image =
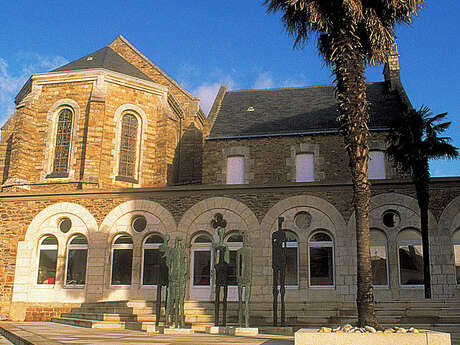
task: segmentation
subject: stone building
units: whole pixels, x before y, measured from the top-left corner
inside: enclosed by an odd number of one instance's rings
[[[254,253],[252,301],[260,304],[259,313],[269,315],[265,307],[272,297],[271,234],[276,230],[278,217],[283,216],[288,238],[287,301],[290,306],[311,303],[327,306],[353,305],[356,295],[356,251],[351,184],[347,158],[336,122],[336,105],[333,86],[241,91],[228,91],[222,86],[207,119],[200,107],[200,102],[121,36],[108,46],[48,73],[33,74],[15,99],[16,111],[3,127],[0,145],[0,175],[2,179],[0,198],[0,315],[13,320],[41,320],[50,318],[86,302],[134,300],[154,300],[162,234],[184,237],[190,259],[187,292],[187,301],[213,301],[212,270],[214,261],[212,244],[217,238],[210,221],[219,212],[226,221],[226,237],[231,253],[229,300],[236,300],[235,253],[242,245],[239,231],[247,229]],[[407,173],[396,170],[385,156],[385,136],[391,121],[410,105],[400,82],[397,55],[393,55],[384,70],[385,81],[367,84],[370,113],[370,177],[372,181],[371,222],[371,246],[376,300],[382,302],[423,301],[423,273],[419,213],[414,187]],[[431,183],[430,230],[433,300],[447,302],[460,297],[460,256],[460,178],[433,178]]]

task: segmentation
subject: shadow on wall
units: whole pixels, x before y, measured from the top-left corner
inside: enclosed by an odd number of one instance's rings
[[[2,179],[2,184],[5,183],[9,176],[9,170],[10,166],[12,149],[12,145],[13,135],[10,135],[6,142],[6,150],[5,154],[4,167]]]
[[[185,131],[175,148],[173,163],[168,166],[168,174],[167,179],[169,185],[201,184],[202,180],[202,165],[203,143],[203,132],[192,123],[185,129]]]

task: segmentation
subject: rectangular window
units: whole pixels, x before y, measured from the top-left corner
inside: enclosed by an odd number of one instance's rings
[[[39,264],[38,276],[37,281],[38,284],[54,284],[56,275],[57,253],[57,249],[50,249],[52,250],[44,249],[40,249]]]
[[[369,153],[368,170],[368,178],[371,179],[384,179],[386,178],[385,169],[385,155],[384,151],[370,151]]]
[[[404,244],[399,246],[399,257],[400,273],[401,285],[423,285],[424,279],[423,266],[423,262],[422,245],[417,245]]]
[[[333,272],[333,247],[310,247],[310,286],[330,286],[334,285]]]
[[[160,280],[160,267],[162,252],[158,249],[144,249],[144,257],[143,280],[143,285],[157,285]]]
[[[455,262],[456,274],[456,278],[457,284],[460,284],[460,244],[455,244],[454,247]]]
[[[112,277],[111,282],[112,285],[131,285],[132,265],[133,249],[113,249]]]
[[[370,249],[371,253],[371,260],[373,279],[373,286],[388,286],[387,265],[387,257],[386,246],[385,244],[371,243]]]
[[[309,182],[314,181],[314,154],[309,154],[302,153],[296,155],[296,182]]]
[[[285,285],[296,286],[298,285],[298,261],[297,242],[294,242],[292,246],[287,245],[286,252],[286,261],[287,263],[286,268]]]
[[[211,258],[211,251],[194,251],[194,267],[193,286],[210,286],[211,276],[210,266]]]
[[[68,285],[85,285],[86,275],[87,250],[88,249],[69,249],[68,256],[66,283]]]
[[[244,178],[244,157],[242,156],[232,156],[227,158],[227,184],[243,184],[245,183]]]

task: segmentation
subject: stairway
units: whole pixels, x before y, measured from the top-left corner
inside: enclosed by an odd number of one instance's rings
[[[460,344],[460,301],[450,301],[446,302],[438,301],[414,302],[376,302],[376,309],[377,318],[382,325],[386,327],[399,326],[450,332],[452,336],[453,344]],[[95,328],[146,330],[148,325],[155,325],[155,302],[142,300],[130,300],[126,301],[120,301],[89,303],[84,303],[78,308],[73,308],[69,313],[62,313],[59,318],[53,318],[52,321],[76,326]],[[354,323],[357,319],[355,303],[349,302],[302,302],[302,303],[286,303],[286,323],[295,329],[328,326],[333,327],[347,323]],[[214,306],[213,302],[185,301],[185,321],[187,326],[202,332],[208,326],[214,325]],[[270,326],[272,322],[272,304],[268,302],[251,302],[251,326]],[[227,325],[236,325],[238,304],[234,302],[228,302],[227,319]],[[161,325],[164,324],[164,308],[162,308]]]

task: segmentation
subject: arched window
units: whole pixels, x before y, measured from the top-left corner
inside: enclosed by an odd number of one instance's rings
[[[299,266],[298,240],[297,235],[291,231],[285,231],[286,236],[287,240],[286,244],[287,262],[285,282],[285,285],[292,286],[298,286],[298,282],[299,272],[298,268]]]
[[[72,135],[72,127],[73,113],[69,108],[65,108],[60,111],[58,118],[55,141],[54,154],[53,168],[52,175],[57,177],[60,175],[65,176],[68,174],[69,158]]]
[[[385,235],[382,231],[376,230],[370,230],[370,241],[371,261],[373,277],[373,286],[388,286],[388,273],[387,240]]]
[[[406,286],[423,285],[424,280],[423,257],[421,234],[416,230],[402,230],[398,235],[399,268],[400,276],[400,282],[401,286]]]
[[[112,248],[112,264],[111,285],[131,285],[132,268],[133,250],[133,242],[130,236],[126,235],[121,235],[115,238]]]
[[[456,278],[457,284],[460,284],[460,230],[458,230],[454,233],[453,237],[454,255],[455,260]]]
[[[119,152],[119,156],[118,177],[122,179],[124,178],[128,178],[132,179],[136,178],[137,151],[138,121],[137,117],[131,113],[127,113],[122,116],[121,125],[120,143]]]
[[[55,284],[57,258],[58,242],[55,236],[49,235],[42,238],[39,245],[39,263],[37,280],[37,284]]]
[[[334,286],[334,244],[332,238],[326,232],[317,232],[311,236],[308,243],[309,251],[310,286]]]
[[[240,233],[235,232],[229,234],[226,241],[229,249],[230,259],[228,270],[228,285],[233,286],[237,286],[237,252],[243,245],[243,239]]]
[[[163,242],[163,237],[158,234],[152,234],[147,237],[144,243],[143,250],[143,270],[142,285],[157,285],[159,281],[160,275],[160,264],[162,253],[159,249],[160,246]]]
[[[66,277],[66,285],[71,285],[76,286],[81,285],[85,285],[86,281],[86,268],[87,264],[88,242],[86,238],[82,235],[76,235],[72,237],[68,246],[67,256]]]

